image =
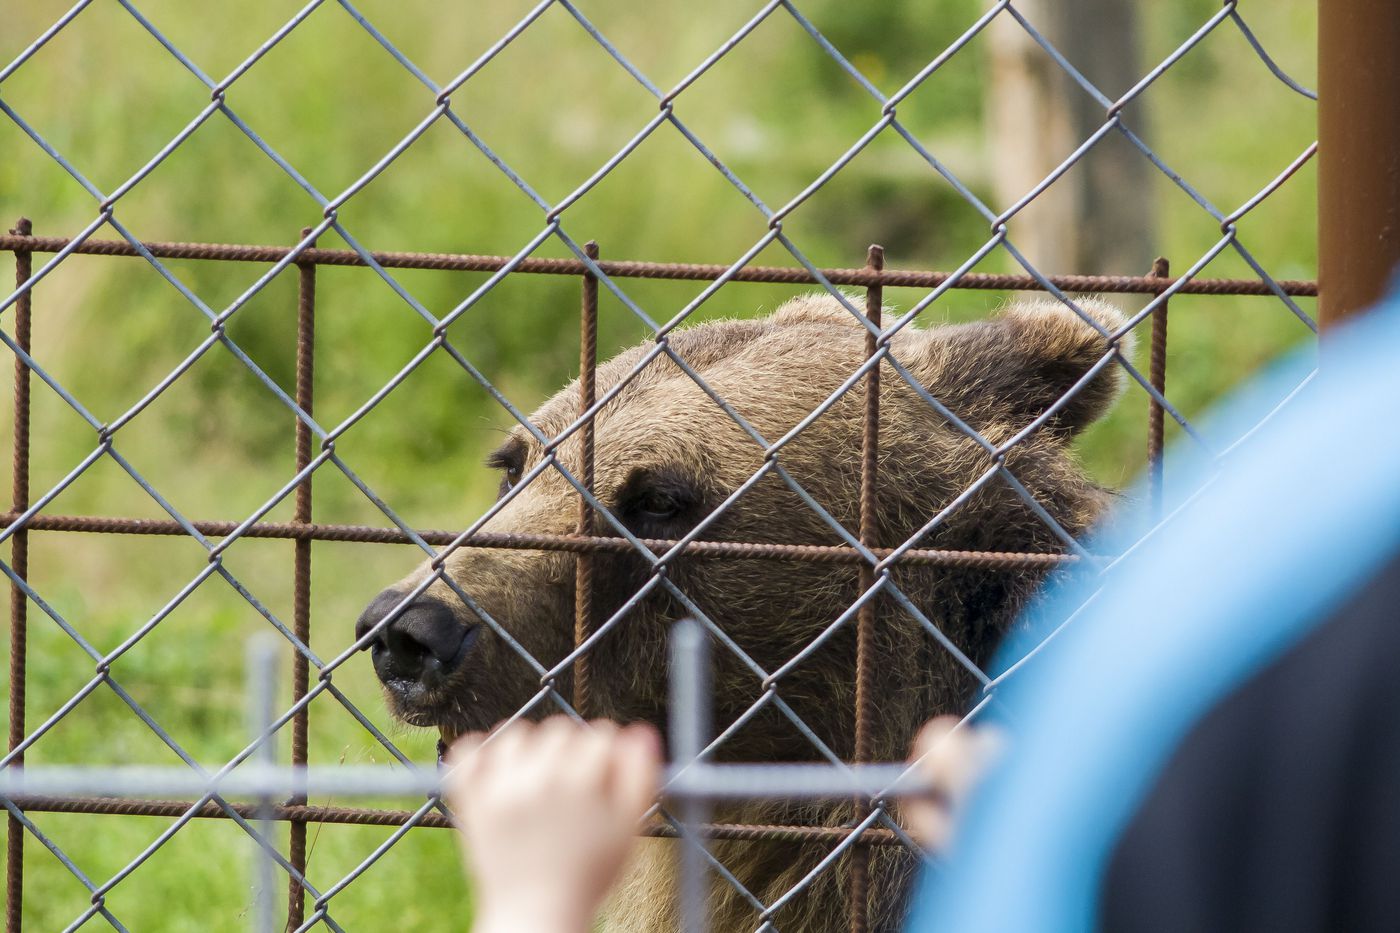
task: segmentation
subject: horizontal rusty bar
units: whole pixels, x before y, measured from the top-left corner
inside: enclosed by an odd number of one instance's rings
[[[195,801],[157,800],[125,798],[19,795],[12,800],[21,810],[36,812],[76,813],[125,816],[180,817],[195,805]],[[414,811],[402,810],[301,805],[275,805],[265,812],[258,805],[230,803],[230,807],[241,816],[251,820],[267,817],[277,821],[329,823],[333,824],[399,826],[408,821]],[[229,818],[228,813],[213,801],[204,804],[196,814],[196,818],[206,819]],[[420,818],[418,825],[433,828],[453,828],[448,819],[440,813],[430,813]]]
[[[863,559],[857,550],[843,546],[694,541],[685,546],[685,556],[708,559],[761,559],[805,562],[859,564]],[[988,569],[1045,568],[1079,561],[1077,555],[1040,553],[927,549],[911,549],[900,556],[900,562]],[[399,530],[357,525],[266,522],[249,525],[242,537],[367,543],[408,544],[412,541]],[[631,553],[632,543],[616,537],[538,534],[512,534],[480,532],[461,544],[465,547],[598,553]],[[107,534],[186,536],[184,527],[171,520],[89,516],[38,515],[28,520],[26,530]],[[240,525],[232,521],[198,521],[190,523],[203,535],[225,537]],[[461,533],[441,530],[421,530],[416,533],[430,545],[448,545]],[[678,542],[673,539],[639,539],[654,552],[665,552]],[[0,527],[9,527],[21,513],[0,513]],[[893,548],[871,548],[880,559],[891,555]]]
[[[185,801],[53,796],[18,796],[13,801],[22,811],[178,818],[190,810],[195,801]],[[315,806],[311,805],[275,806],[264,812],[258,805],[230,803],[234,812],[249,820],[267,818],[275,821],[351,825],[402,826],[414,813],[409,810]],[[792,825],[709,823],[698,828],[707,838],[762,842],[803,842],[838,843],[850,834],[848,828]],[[902,844],[892,830],[873,828],[865,831],[859,841],[874,845]],[[675,839],[676,831],[668,824],[652,823],[642,828],[641,836]],[[452,828],[452,823],[442,813],[429,813],[420,818],[416,825],[427,828]],[[208,802],[195,815],[201,819],[227,819],[229,814],[216,803]]]
[[[150,242],[142,245],[158,258],[277,263],[294,250],[284,246]],[[476,272],[497,272],[511,262],[514,257],[464,254],[400,252],[372,252],[373,259],[383,267]],[[609,277],[713,281],[728,273],[728,265],[618,261],[598,261],[597,265]],[[822,275],[835,285],[936,288],[952,277],[949,272],[858,269],[821,269]],[[1146,276],[1052,275],[1045,278],[1061,291],[1082,292],[1158,294],[1172,286],[1172,281]],[[1178,293],[1253,295],[1273,295],[1268,283],[1250,279],[1197,279],[1184,283]],[[1032,276],[966,273],[955,288],[986,290],[1045,290],[1041,282]],[[816,284],[818,280],[804,268],[762,267],[745,267],[731,276],[731,281],[797,284]],[[0,251],[55,253],[70,245],[67,238],[10,235],[0,235]],[[579,259],[528,259],[517,263],[515,273],[580,276],[588,269]],[[313,265],[364,266],[366,261],[355,251],[308,248],[297,257],[300,263]],[[89,240],[78,246],[73,252],[86,255],[140,256],[128,241]],[[1316,281],[1276,280],[1286,295],[1317,296]]]
[[[838,843],[850,835],[850,828],[789,825],[713,823],[701,823],[698,828],[704,838],[760,842],[805,842]],[[857,842],[873,845],[902,845],[902,841],[892,830],[872,827],[864,831]],[[656,838],[677,838],[677,832],[669,824],[650,824],[642,828],[641,835]]]

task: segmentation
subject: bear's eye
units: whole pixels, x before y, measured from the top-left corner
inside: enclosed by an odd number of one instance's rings
[[[679,469],[660,468],[653,470],[638,470],[628,477],[618,492],[617,502],[620,516],[629,524],[638,523],[649,525],[674,522],[681,519],[699,520],[703,495],[689,477]]]
[[[503,475],[498,491],[498,497],[503,496],[518,483],[522,472],[521,467],[509,466],[504,468]]]
[[[680,506],[678,502],[669,495],[664,492],[656,490],[646,492],[635,504],[635,512],[640,517],[654,521],[673,518],[678,513]]]
[[[490,468],[500,470],[503,474],[498,491],[498,498],[503,496],[520,481],[523,471],[525,452],[524,445],[517,440],[513,439],[487,457],[486,465]]]

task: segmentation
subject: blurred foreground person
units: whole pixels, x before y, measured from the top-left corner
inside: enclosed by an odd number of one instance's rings
[[[1388,931],[1400,929],[1400,370],[1400,301],[1329,336],[1322,371],[1260,425],[1260,398],[1273,405],[1304,379],[1305,365],[1286,365],[1229,404],[1204,439],[1222,459],[1175,457],[1166,471],[1177,494],[1166,522],[1139,544],[1143,528],[1124,518],[1091,551],[1128,554],[1102,575],[1064,585],[1041,602],[1027,628],[1035,636],[1003,653],[1014,665],[996,683],[1001,736],[936,719],[921,734],[914,753],[946,803],[911,805],[905,816],[925,846],[948,846],[946,868],[925,875],[906,926],[910,933],[929,931]],[[450,798],[464,825],[464,850],[479,884],[478,933],[512,930],[570,933],[586,930],[631,847],[637,822],[659,787],[660,743],[651,730],[603,725],[596,732],[556,719],[537,726],[517,724],[485,746],[469,736],[454,749]],[[997,756],[1002,760],[973,794],[979,768]],[[953,820],[970,794],[966,813],[953,834]]]
[[[539,723],[515,722],[486,744],[483,733],[465,736],[454,745],[446,763],[452,770],[447,797],[460,822],[463,858],[475,882],[477,900],[474,933],[585,933],[636,844],[639,821],[659,793],[662,771],[660,738],[650,725],[620,726],[600,719],[586,727],[560,715]],[[910,807],[906,815],[916,838],[928,848],[939,848],[951,837],[952,817],[987,762],[1000,752],[995,730],[958,728],[955,716],[930,721],[918,738],[915,751],[928,781],[941,792],[938,798]]]
[[[1009,752],[969,803],[945,871],[926,875],[910,915],[908,930],[1005,931],[1400,931],[1400,365],[1400,298],[1386,306],[1327,335],[1317,375],[1257,429],[1260,416],[1305,378],[1309,361],[1285,366],[1227,404],[1204,438],[1223,457],[1218,464],[1168,461],[1166,475],[1177,495],[1162,526],[1103,575],[1048,595],[1030,631],[1070,618],[1046,646],[997,687]],[[1123,554],[1144,530],[1119,524],[1093,552]]]
[[[650,725],[619,726],[600,720],[585,728],[562,716],[539,723],[516,722],[483,746],[481,734],[466,735],[453,746],[447,764],[454,769],[448,798],[461,823],[463,856],[476,882],[475,933],[586,933],[636,841],[639,820],[658,794],[661,776],[661,743]]]

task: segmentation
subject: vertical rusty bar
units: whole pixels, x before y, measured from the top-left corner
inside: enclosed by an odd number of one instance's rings
[[[580,343],[579,410],[581,415],[596,403],[596,379],[598,284],[596,276],[586,271],[583,277],[580,319]],[[575,601],[575,645],[581,644],[593,632],[593,581],[594,555],[586,550],[576,554]],[[579,430],[580,446],[579,479],[591,493],[594,483],[594,446],[595,436],[593,419],[588,419]],[[591,708],[588,658],[583,654],[574,663],[573,702],[580,715],[588,716]],[[577,532],[581,536],[591,536],[593,529],[592,510],[584,498],[579,495]],[[587,256],[595,261],[599,255],[597,242],[589,241],[584,248]]]
[[[862,427],[859,513],[859,539],[868,547],[876,546],[879,533],[876,494],[879,446],[879,366],[874,366],[866,373]],[[873,642],[876,619],[876,600],[872,599],[861,605],[857,617],[855,704],[856,710],[854,758],[859,762],[871,760],[872,754],[874,657]],[[869,889],[869,847],[857,845],[851,849],[850,926],[853,933],[864,933],[868,925]],[[877,328],[882,325],[883,285],[875,284],[866,290],[866,316]],[[884,250],[878,244],[868,248],[867,268],[879,272],[884,268]],[[867,563],[859,566],[859,589],[863,593],[875,584],[875,573]],[[867,360],[875,355],[878,348],[876,335],[867,330],[864,349]],[[863,819],[868,813],[865,801],[858,799],[856,803],[856,819]]]
[[[1391,0],[1318,0],[1319,255],[1319,322],[1324,331],[1380,299],[1400,259],[1400,102],[1400,7]]]
[[[298,299],[295,391],[297,404],[309,415],[312,411],[313,399],[316,266],[310,262],[298,262]],[[294,590],[293,629],[298,638],[309,647],[311,637],[310,616],[311,539],[299,538],[294,541]],[[292,722],[292,761],[294,765],[306,764],[308,759],[309,708],[296,713]],[[289,861],[298,873],[305,873],[307,822],[293,819],[290,823]],[[287,930],[294,930],[304,922],[304,889],[296,879],[289,877],[288,893]],[[300,418],[295,421],[295,459],[297,472],[305,469],[312,459],[312,439],[310,429]],[[292,662],[293,702],[304,698],[309,686],[309,660],[294,648]],[[307,476],[296,489],[294,523],[310,524],[312,519],[312,476]],[[292,805],[304,804],[306,799],[299,797],[289,801]],[[310,234],[310,228],[304,228],[300,238]]]
[[[1151,513],[1154,521],[1160,520],[1163,497],[1164,408],[1154,399],[1149,399],[1147,451]],[[1160,393],[1165,394],[1167,334],[1168,320],[1168,301],[1164,301],[1153,311],[1149,363],[1149,383]],[[1159,257],[1153,263],[1151,276],[1165,280],[1170,280],[1170,267],[1167,258]]]
[[[25,702],[27,646],[27,597],[17,584],[11,582],[9,718],[9,750],[16,748],[25,738]],[[17,356],[15,361],[12,490],[12,510],[18,514],[29,507],[30,425],[30,370]],[[12,814],[7,820],[6,927],[8,933],[18,933],[22,926],[24,828]],[[27,354],[31,349],[31,290],[19,298],[15,305],[15,341]],[[28,548],[27,531],[22,529],[11,535],[11,563],[17,577],[27,579]],[[16,286],[22,286],[32,274],[32,252],[15,250]],[[20,217],[11,233],[21,236],[32,235],[31,220]],[[15,759],[15,764],[23,765],[23,755]]]

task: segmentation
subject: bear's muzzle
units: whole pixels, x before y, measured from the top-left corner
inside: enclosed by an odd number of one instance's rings
[[[461,664],[477,640],[479,625],[465,626],[447,603],[436,597],[421,595],[400,609],[406,595],[404,591],[392,588],[379,593],[357,620],[355,631],[357,639],[363,638],[398,610],[364,647],[371,651],[374,669],[381,682],[403,703],[411,705],[444,686],[450,676]]]

